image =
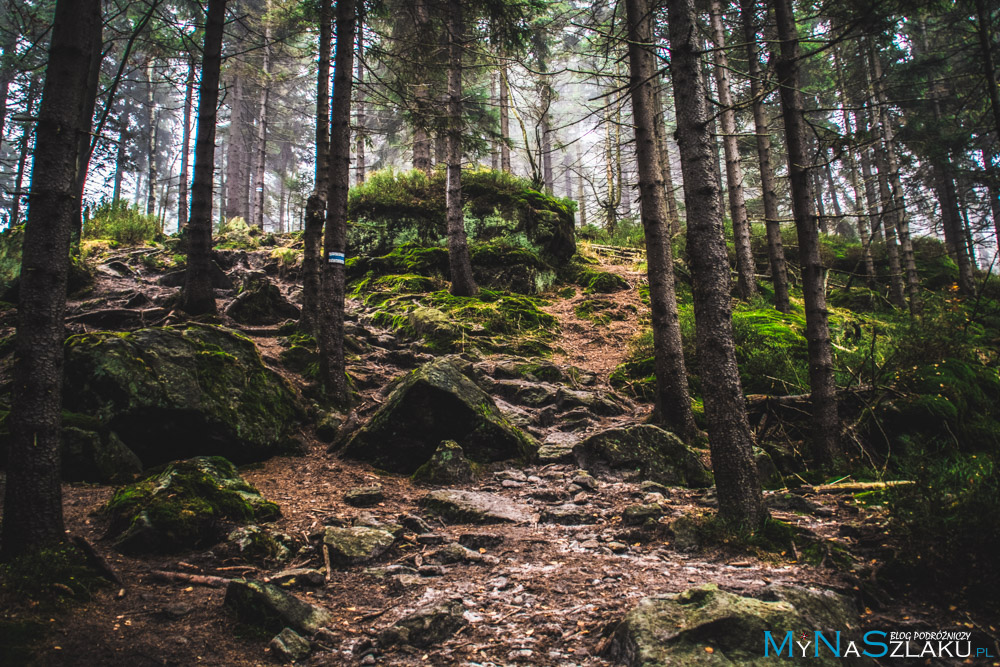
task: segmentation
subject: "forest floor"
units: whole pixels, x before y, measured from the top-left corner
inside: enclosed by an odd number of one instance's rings
[[[572,463],[510,468],[495,466],[480,481],[465,488],[492,492],[539,510],[574,501],[595,523],[571,526],[531,523],[483,527],[431,521],[431,529],[446,542],[470,533],[491,535],[495,545],[479,549],[482,559],[426,569],[423,577],[391,577],[393,564],[417,568],[434,546],[420,543],[409,533],[380,562],[335,570],[325,586],[295,593],[328,609],[335,618],[305,665],[610,665],[602,653],[612,628],[641,598],[711,582],[733,592],[752,595],[771,583],[791,583],[839,591],[860,602],[865,628],[900,630],[964,629],[982,624],[959,608],[871,585],[880,562],[893,548],[886,542],[884,509],[860,505],[849,495],[810,495],[815,510],[807,513],[773,510],[772,515],[840,545],[850,553],[850,563],[837,565],[829,558],[814,566],[800,562],[796,552],[764,554],[721,544],[687,548],[673,544],[669,532],[644,531],[621,524],[622,510],[643,499],[637,483],[600,480],[591,491],[572,484],[577,468]],[[272,663],[265,635],[237,623],[223,608],[224,589],[187,582],[164,583],[153,575],[156,570],[230,578],[243,577],[263,580],[290,566],[322,567],[322,559],[315,553],[267,570],[209,552],[132,558],[116,552],[104,538],[106,526],[99,510],[112,494],[112,487],[89,484],[64,485],[67,532],[87,538],[122,577],[125,588],[109,587],[52,618],[51,629],[31,665],[256,665]],[[429,489],[331,454],[306,425],[301,433],[305,454],[276,458],[240,470],[246,479],[282,508],[277,529],[304,540],[323,526],[367,512],[379,521],[396,522],[401,515],[420,514],[419,500]],[[560,350],[553,360],[597,373],[599,386],[607,389],[608,373],[623,359],[629,339],[639,330],[638,316],[601,328],[577,317],[573,308],[586,297],[581,293],[564,299],[553,295],[547,310],[560,320]],[[372,656],[363,649],[377,633],[417,607],[444,600],[461,600],[469,624],[449,639],[427,649],[396,647]],[[665,498],[665,519],[712,511],[715,491],[673,488]],[[599,268],[621,274],[632,287],[611,297],[642,312],[636,268],[606,262]],[[364,510],[349,506],[342,500],[347,489],[381,483],[385,501]],[[591,429],[641,421],[649,411],[641,406],[623,417],[597,418]],[[356,370],[387,381],[403,372],[364,359]],[[266,361],[273,361],[279,348],[273,333],[263,329],[254,336]],[[122,279],[104,276],[101,288],[120,287]],[[377,401],[377,385],[364,398]],[[275,367],[295,382],[301,380]]]

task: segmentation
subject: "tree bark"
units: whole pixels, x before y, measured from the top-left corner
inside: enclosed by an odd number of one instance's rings
[[[146,215],[154,215],[156,211],[156,189],[158,181],[157,166],[157,131],[158,115],[156,111],[155,93],[153,85],[153,63],[152,58],[147,58],[146,65],[146,101],[147,133],[148,176],[146,210]]]
[[[990,30],[990,14],[987,9],[985,0],[975,0],[977,22],[977,31],[980,47],[980,62],[982,63],[994,124],[993,132],[995,137],[1000,141],[1000,90],[998,84],[992,56]]]
[[[718,181],[715,177],[713,139],[709,130],[707,98],[700,72],[700,55],[696,40],[694,0],[669,0],[668,7],[670,45],[670,66],[677,116],[677,137],[681,156],[687,217],[688,252],[692,275],[699,374],[701,378],[712,463],[719,500],[719,517],[733,531],[755,531],[762,527],[767,516],[763,505],[760,482],[752,454],[752,440],[736,360],[731,317],[730,280]]]
[[[366,180],[366,173],[365,138],[366,115],[364,91],[362,87],[364,83],[364,30],[359,20],[357,40],[357,79],[359,87],[357,93],[356,161],[357,159],[356,184],[360,185]]]
[[[448,45],[447,162],[446,191],[446,211],[451,287],[451,294],[458,296],[473,296],[479,291],[473,277],[464,222],[461,182],[462,150],[462,52],[464,46],[464,23],[461,0],[448,0],[448,22],[447,29]]]
[[[830,464],[839,454],[839,422],[825,289],[825,270],[821,262],[817,222],[812,206],[813,199],[809,178],[803,98],[800,86],[799,63],[800,51],[791,0],[774,0],[780,50],[776,69],[779,80],[788,156],[788,167],[792,196],[792,205],[799,245],[806,316],[811,395],[814,426],[811,447],[814,459],[821,465]]]
[[[213,175],[215,163],[215,146],[217,111],[226,0],[209,0],[207,7],[205,35],[197,117],[194,174],[191,192],[191,213],[188,225],[188,249],[187,266],[180,308],[193,315],[216,312],[216,303],[211,281],[211,262],[213,210]]]
[[[511,164],[510,149],[508,144],[509,134],[509,89],[506,63],[501,65],[499,87],[500,111],[500,131],[501,135],[500,150],[500,161],[502,172],[511,173]]]
[[[678,208],[674,188],[669,145],[666,128],[666,116],[662,96],[657,94],[655,99],[656,109],[656,135],[660,153],[661,165],[667,210],[667,221],[670,234],[675,235],[679,233],[681,228]],[[664,86],[664,95],[666,95],[666,86]]]
[[[347,203],[350,180],[350,131],[356,10],[355,0],[336,0],[336,34],[335,71],[331,110],[330,171],[324,244],[327,261],[322,263],[317,342],[320,354],[320,378],[325,388],[335,402],[343,406],[348,405],[349,397],[343,347],[343,328],[344,318]]]
[[[332,30],[332,0],[320,0],[320,29],[318,49],[318,71],[316,105],[316,130],[315,134],[316,154],[315,188],[307,200],[304,225],[303,278],[303,301],[300,319],[300,329],[316,334],[319,308],[321,257],[321,246],[329,185],[330,79],[330,61]]]
[[[267,143],[268,108],[271,85],[270,76],[270,45],[272,37],[271,23],[270,18],[265,18],[265,23],[261,88],[257,121],[256,158],[254,185],[255,183],[253,214],[255,218],[254,223],[260,230],[264,230],[265,186]],[[268,9],[271,7],[268,1]]]
[[[413,132],[413,168],[430,175],[432,170],[431,147],[431,142],[428,130],[428,123],[431,112],[431,106],[430,89],[425,80],[427,76],[426,55],[420,54],[418,58],[418,74],[421,78],[415,88],[416,119]],[[427,0],[415,0],[414,7],[415,33],[422,42],[430,32],[430,18]]]
[[[787,271],[780,226],[776,182],[771,162],[771,148],[769,122],[764,107],[765,92],[757,42],[757,30],[755,18],[756,0],[741,0],[741,18],[747,54],[751,96],[751,105],[755,128],[755,135],[760,175],[765,228],[767,240],[768,254],[774,292],[775,308],[784,313],[790,312]]]
[[[182,137],[181,170],[179,181],[178,204],[178,230],[182,229],[187,225],[188,217],[188,190],[189,168],[190,138],[190,130],[192,111],[195,74],[195,62],[193,57],[189,59],[185,90]]]
[[[736,255],[737,289],[740,299],[749,301],[757,292],[755,277],[755,267],[751,245],[750,225],[747,214],[743,186],[744,181],[737,138],[736,119],[732,96],[728,60],[725,51],[725,35],[722,20],[722,0],[710,0],[710,23],[713,41],[715,46],[714,59],[716,86],[721,107],[721,122],[727,179],[727,188]]]
[[[244,75],[236,70],[233,75],[228,149],[227,156],[227,190],[226,219],[242,217],[245,221],[249,221],[248,183],[248,163],[249,157],[246,138],[247,133]]]
[[[635,130],[640,196],[640,215],[644,231],[647,253],[647,268],[654,346],[654,364],[656,379],[656,418],[684,440],[689,442],[697,433],[691,408],[675,292],[672,251],[667,216],[659,138],[655,132],[658,123],[655,84],[655,58],[648,45],[652,43],[649,0],[627,0],[630,77],[630,89]]]
[[[89,139],[92,115],[85,114],[94,58],[100,58],[102,20],[100,0],[58,0],[55,9],[47,70],[37,124],[37,142],[32,170],[29,218],[25,228],[15,348],[9,444],[0,558],[9,559],[65,540],[60,481],[61,402],[64,349],[64,319],[69,250],[77,211],[81,139]]]

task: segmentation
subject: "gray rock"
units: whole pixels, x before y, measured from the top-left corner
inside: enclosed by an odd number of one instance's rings
[[[437,490],[431,492],[421,499],[421,504],[429,511],[451,521],[458,523],[518,523],[531,522],[535,517],[529,506],[508,499],[497,494],[459,490]]]
[[[538,446],[533,439],[511,425],[499,410],[493,400],[470,380],[446,357],[416,369],[402,379],[365,426],[355,433],[346,444],[344,452],[349,457],[367,461],[380,468],[394,472],[409,474],[430,459],[442,441],[451,440],[460,443],[466,457],[473,461],[483,463],[516,458],[529,459],[534,457]]]
[[[288,588],[303,586],[308,587],[319,587],[323,585],[325,581],[324,574],[318,570],[309,568],[294,568],[286,570],[280,572],[270,578],[269,583]]]
[[[305,602],[273,585],[254,581],[242,580],[232,580],[227,587],[224,602],[224,606],[235,614],[238,620],[244,623],[261,627],[272,632],[280,632],[285,626],[303,634],[312,634],[333,620],[332,614],[321,607]]]
[[[575,436],[570,443],[545,442],[539,447],[537,459],[540,464],[559,463],[569,463],[573,461],[573,447],[577,440]]]
[[[409,313],[409,325],[417,334],[432,344],[442,347],[446,347],[461,335],[461,331],[452,322],[444,312],[434,308],[421,306],[416,308]]]
[[[79,481],[116,484],[123,484],[133,481],[143,468],[142,462],[134,452],[126,446],[114,432],[110,432],[103,436],[99,432],[68,426],[62,428],[61,463],[62,478],[66,481]]]
[[[403,618],[379,635],[379,645],[390,646],[398,644],[406,644],[421,648],[425,648],[441,642],[445,640],[467,624],[464,615],[464,606],[459,602],[453,601],[420,609]]]
[[[625,413],[625,409],[620,404],[596,392],[560,388],[556,400],[556,404],[561,411],[571,410],[575,408],[584,408],[590,414],[600,416],[617,416]]]
[[[586,511],[580,506],[573,504],[562,504],[547,509],[542,512],[539,521],[542,523],[550,523],[562,525],[584,525],[596,523],[596,517]]]
[[[414,482],[432,485],[447,485],[469,483],[475,479],[475,474],[471,463],[466,459],[463,449],[455,441],[447,440],[440,443],[431,458],[414,472],[412,478]]]
[[[376,505],[384,500],[384,494],[381,485],[372,485],[374,486],[352,488],[345,492],[344,497],[345,503],[357,507],[366,507]]]
[[[285,628],[269,642],[268,646],[271,650],[273,656],[283,662],[294,662],[302,659],[308,656],[312,649],[311,643],[290,628]]]
[[[456,543],[452,543],[444,546],[428,554],[426,557],[427,562],[443,565],[459,563],[478,562],[483,560],[482,555],[461,545]]]
[[[664,509],[658,504],[653,503],[651,504],[637,504],[626,507],[622,516],[623,524],[632,526],[637,525],[642,525],[650,521],[655,523],[658,519],[664,515]]]
[[[666,486],[650,480],[646,480],[641,482],[639,489],[641,493],[645,494],[652,493],[659,493],[665,495],[669,494],[669,490]]]
[[[791,592],[775,591],[775,595],[786,595],[781,601],[767,601],[743,597],[720,590],[715,584],[704,584],[680,593],[644,599],[627,614],[615,631],[608,649],[608,657],[631,667],[656,667],[674,665],[715,667],[721,665],[762,665],[777,664],[774,656],[764,658],[762,645],[765,630],[771,631],[780,645],[787,631],[795,636],[806,630],[846,630],[857,626],[857,614],[846,601],[829,593],[799,589]],[[852,658],[833,658],[827,651],[814,658],[810,651],[809,663],[823,666],[875,664],[871,660]]]
[[[329,550],[331,561],[339,565],[350,565],[368,562],[386,553],[393,546],[394,538],[392,534],[380,529],[360,526],[345,528],[328,527],[324,532],[323,542]]]
[[[650,480],[661,484],[677,486],[705,487],[711,485],[712,479],[694,450],[685,445],[676,435],[652,425],[635,425],[630,427],[610,429],[589,437],[575,447],[574,452],[578,465],[596,475],[606,474],[616,471],[628,477]]]
[[[278,287],[265,276],[250,274],[240,293],[226,308],[225,313],[235,321],[247,325],[263,325],[276,324],[288,319],[296,319],[299,315],[299,309],[285,298]]]

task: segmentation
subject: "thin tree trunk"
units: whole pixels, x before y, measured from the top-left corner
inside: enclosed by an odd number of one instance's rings
[[[256,153],[254,204],[254,223],[259,229],[264,230],[265,186],[267,142],[268,108],[271,84],[270,77],[270,47],[272,31],[269,17],[265,22],[261,88],[257,122]],[[270,1],[266,9],[270,9]]]
[[[464,22],[461,0],[448,0],[447,11],[448,64],[447,81],[448,91],[446,205],[446,211],[451,287],[451,294],[458,296],[472,296],[478,293],[478,288],[472,274],[472,269],[464,223],[463,206],[461,186],[462,146],[462,51],[464,47]]]
[[[30,139],[33,132],[33,125],[30,121],[23,124],[18,150],[18,163],[16,175],[14,192],[12,198],[9,226],[17,226],[20,222],[20,208],[23,189],[23,179],[30,147]],[[34,113],[34,107],[38,92],[37,78],[32,75],[29,87],[26,103],[26,115],[30,118]]]
[[[896,219],[897,212],[894,205],[887,175],[889,170],[885,158],[884,149],[877,144],[873,147],[877,171],[877,178],[881,205],[881,227],[884,235],[890,274],[889,278],[890,286],[890,303],[899,308],[906,308],[906,301],[902,267],[899,255],[899,248],[896,233]]]
[[[364,32],[363,27],[359,22],[357,41],[357,79],[358,83],[357,100],[356,158],[357,162],[356,179],[356,184],[360,185],[366,180],[365,134],[366,120],[365,100],[363,87],[364,83]]]
[[[713,41],[715,45],[714,58],[716,86],[721,107],[721,121],[726,168],[729,205],[734,237],[736,255],[737,291],[741,300],[750,300],[757,292],[755,277],[755,267],[751,245],[750,225],[747,214],[743,186],[744,181],[737,138],[736,120],[732,97],[728,61],[725,51],[725,36],[722,20],[722,0],[710,0],[710,21]]]
[[[584,179],[582,171],[583,169],[583,163],[581,159],[579,144],[576,150],[576,161],[579,166],[577,174],[577,180],[579,204],[579,210],[580,216],[579,223],[581,227],[587,225],[587,216],[586,195]]]
[[[158,181],[157,168],[157,126],[158,120],[153,83],[153,60],[149,57],[146,62],[146,86],[147,100],[146,98],[148,139],[147,151],[148,157],[148,173],[146,215],[154,215],[156,211],[156,189]]]
[[[303,303],[300,318],[300,329],[316,334],[319,310],[321,258],[321,245],[329,187],[330,131],[330,100],[329,96],[330,74],[330,58],[332,31],[332,0],[320,0],[320,29],[318,49],[318,73],[316,103],[316,157],[315,188],[307,200],[305,215],[303,240],[304,244],[303,261]]]
[[[807,164],[806,133],[803,98],[799,82],[799,45],[791,0],[776,0],[774,4],[780,48],[777,66],[788,156],[788,168],[792,194],[792,205],[799,245],[806,316],[811,395],[814,431],[811,444],[814,459],[821,465],[830,464],[839,454],[839,422],[825,290],[825,271],[821,261],[816,217],[812,207],[812,195]]]
[[[190,132],[195,74],[195,62],[193,57],[189,59],[185,91],[182,136],[181,171],[179,180],[178,201],[178,230],[182,229],[187,225],[188,217],[188,188],[189,170]]]
[[[490,73],[490,105],[499,108],[499,103],[497,87],[498,74],[495,70]],[[491,141],[490,158],[491,156],[491,169],[497,172],[500,168],[500,158],[498,140]]]
[[[322,263],[321,288],[317,342],[320,354],[320,379],[333,400],[344,407],[350,402],[343,348],[347,206],[350,177],[350,131],[356,15],[356,4],[354,0],[336,0],[336,33],[335,74],[331,109],[330,172],[326,227],[324,243],[327,261]]]
[[[2,148],[7,112],[7,102],[10,85],[13,81],[17,73],[14,64],[16,60],[17,33],[10,29],[5,37],[5,42],[2,46],[3,67],[0,71],[0,148]],[[8,11],[5,6],[4,12]]]
[[[865,197],[868,206],[867,211],[871,233],[872,243],[884,240],[881,230],[881,223],[880,202],[876,182],[876,176],[873,174],[870,155],[868,147],[861,147],[859,152]],[[861,130],[864,124],[856,111],[855,116],[856,126]]]
[[[213,175],[215,163],[215,139],[220,76],[222,59],[221,53],[225,20],[226,0],[209,0],[207,7],[203,57],[197,116],[194,174],[191,191],[191,213],[187,228],[188,242],[187,267],[180,308],[191,314],[216,313],[216,304],[211,278],[212,262],[211,258],[213,215]]]
[[[509,136],[509,88],[506,63],[503,63],[500,69],[499,93],[500,103],[500,131],[501,135],[500,154],[500,159],[501,169],[507,173],[511,173],[511,164],[510,149],[508,144]]]
[[[995,151],[991,148],[981,148],[981,154],[987,173],[987,190],[990,202],[991,211],[994,227],[995,241],[996,241],[998,253],[1000,253],[1000,183],[998,177],[997,169],[994,163],[995,157]]]
[[[756,0],[741,0],[741,17],[749,67],[752,112],[754,120],[756,144],[759,166],[769,262],[775,296],[775,308],[784,313],[790,312],[787,271],[780,226],[776,183],[771,161],[770,129],[763,102],[765,95],[757,43],[757,31],[755,18]]]
[[[0,556],[5,560],[65,541],[60,476],[61,405],[65,331],[64,318],[71,235],[78,216],[78,187],[82,139],[89,141],[92,114],[86,114],[93,61],[101,59],[101,2],[97,0],[57,0],[52,27],[48,63],[37,125],[37,140],[32,171],[29,218],[25,228],[13,374],[12,407],[8,423],[10,430]]]
[[[825,208],[822,190],[819,179],[819,175],[818,168],[814,167],[811,171],[812,185],[812,191],[815,197],[818,224],[820,233],[825,234],[829,233]]]
[[[656,128],[657,124],[654,56],[647,45],[651,43],[650,9],[647,0],[627,0],[630,76],[630,89],[635,130],[640,196],[640,214],[646,242],[649,290],[654,347],[654,364],[656,380],[656,418],[685,441],[690,441],[697,433],[691,409],[676,300],[673,265],[662,171],[662,160]]]
[[[666,114],[664,108],[662,95],[657,95],[655,101],[657,113],[656,126],[656,131],[662,165],[661,170],[663,178],[667,211],[667,218],[670,234],[675,235],[679,233],[681,228],[678,208],[674,188],[670,154],[666,126]],[[666,95],[666,86],[663,86],[663,95]]]
[[[840,204],[835,181],[833,177],[831,165],[832,155],[824,151],[823,157],[826,162],[824,169],[825,178],[827,183],[835,216],[838,226],[843,216],[843,212]],[[837,226],[835,224],[835,232]]]
[[[227,191],[226,218],[243,217],[245,222],[249,218],[246,201],[247,159],[245,136],[244,87],[243,75],[237,70],[233,76],[229,137],[227,157]]]
[[[713,166],[713,139],[706,121],[709,114],[706,94],[700,72],[700,53],[696,41],[694,0],[669,0],[668,17],[671,51],[670,68],[676,106],[677,134],[683,172],[687,222],[688,253],[692,275],[698,361],[713,470],[718,494],[720,519],[733,531],[756,531],[762,527],[767,516],[763,505],[760,482],[752,453],[752,441],[736,359],[731,317],[730,280],[721,204]],[[649,43],[648,31],[643,39],[631,39],[630,43]],[[640,0],[629,0],[629,7]]]
[[[701,70],[703,88],[707,103],[709,130],[711,135],[712,147],[714,159],[712,164],[714,173],[718,184],[717,190],[719,198],[720,207],[725,210],[726,189],[722,178],[721,157],[718,138],[718,125],[714,101],[711,97],[712,91],[712,78],[711,71],[707,63],[704,63]],[[706,50],[708,45],[706,41]]]
[[[432,170],[431,149],[431,142],[428,132],[428,128],[432,105],[430,97],[430,91],[427,84],[422,80],[415,88],[415,102],[417,119],[413,131],[413,168],[430,175]],[[415,0],[414,5],[415,31],[420,40],[425,39],[430,29],[430,18],[426,0]],[[426,55],[420,53],[417,60],[419,76],[423,79],[427,78]]]

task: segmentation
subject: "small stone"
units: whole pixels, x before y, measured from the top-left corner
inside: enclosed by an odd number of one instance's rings
[[[638,504],[626,507],[623,513],[622,517],[624,525],[640,525],[644,524],[648,521],[657,521],[664,513],[663,508],[658,504]]]
[[[507,479],[501,482],[501,486],[504,488],[520,488],[524,486],[525,483]]]
[[[431,492],[420,501],[423,506],[433,513],[455,522],[470,523],[530,523],[535,516],[532,512],[531,507],[508,499],[502,496],[490,493],[459,490],[437,490]]]
[[[534,652],[530,649],[515,649],[507,653],[507,659],[515,661],[524,661],[531,660]]]
[[[665,495],[669,493],[669,489],[665,486],[659,483],[649,480],[641,481],[640,488],[640,492],[645,494],[652,493],[657,493]]]
[[[548,509],[542,512],[539,522],[546,523],[552,523],[562,525],[577,525],[592,524],[596,522],[595,518],[590,515],[577,505],[571,504],[563,504]]]
[[[400,523],[404,528],[404,529],[412,533],[423,534],[432,532],[430,526],[425,520],[418,516],[414,515],[403,515],[398,518]]]
[[[526,482],[528,479],[524,472],[517,470],[504,470],[496,473],[495,478],[502,480],[507,480],[519,482]]]
[[[276,632],[281,628],[289,627],[304,634],[311,634],[332,621],[332,616],[326,609],[303,601],[271,584],[242,580],[229,581],[226,591],[224,605],[233,612],[241,622],[257,626]]]
[[[581,505],[589,503],[590,497],[588,493],[582,491],[573,496],[572,502],[576,504]]]
[[[611,542],[607,543],[606,547],[616,554],[625,552],[629,549],[627,545],[616,541]]]
[[[425,533],[423,534],[417,535],[416,540],[419,544],[432,546],[445,544],[447,540],[447,536],[437,533]]]
[[[299,586],[318,587],[323,585],[325,581],[324,574],[318,570],[307,568],[295,568],[282,571],[270,578],[269,582],[273,584],[288,588]]]
[[[468,483],[475,479],[475,474],[471,464],[465,456],[463,449],[455,441],[447,440],[441,442],[429,460],[418,468],[412,475],[413,481],[424,484],[447,485]]]
[[[397,574],[389,578],[390,584],[399,589],[403,589],[423,585],[422,577],[418,575],[408,574]]]
[[[284,628],[279,634],[272,639],[268,646],[271,650],[274,656],[284,662],[293,662],[304,658],[311,652],[311,643],[289,628]]]
[[[427,555],[426,559],[428,562],[440,564],[447,564],[471,562],[478,562],[482,560],[482,555],[463,546],[454,543],[442,547]]]
[[[648,493],[644,496],[643,501],[644,504],[661,504],[665,503],[665,498],[662,493],[654,492],[652,493]]]
[[[571,481],[571,484],[575,484],[579,487],[593,491],[597,488],[597,480],[587,472],[582,470],[577,472]]]
[[[357,507],[367,507],[372,506],[384,501],[384,494],[381,486],[376,485],[368,487],[361,487],[349,489],[344,495],[344,501],[348,504]]]
[[[487,549],[491,549],[496,547],[503,543],[504,537],[498,534],[476,533],[463,533],[459,538],[459,544],[472,550]]]
[[[377,660],[373,655],[369,654],[361,658],[360,664],[364,666],[377,665]]]
[[[586,549],[596,549],[600,548],[601,544],[597,540],[593,539],[589,539],[580,543],[580,547]]]
[[[424,565],[418,568],[418,572],[420,576],[425,577],[443,576],[447,571],[444,567],[437,565]]]
[[[323,541],[329,550],[331,560],[335,563],[341,565],[349,565],[361,563],[374,559],[382,555],[390,549],[394,541],[393,534],[379,529],[357,526],[349,528],[329,528],[325,530]]]

